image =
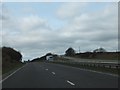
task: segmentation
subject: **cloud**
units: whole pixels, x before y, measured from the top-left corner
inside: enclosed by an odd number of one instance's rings
[[[80,14],[82,10],[87,4],[88,3],[82,3],[76,2],[70,3],[72,2],[66,2],[68,3],[63,3],[57,11],[57,13],[56,13],[58,17],[62,19],[66,19],[67,18],[68,19],[73,17],[77,15],[78,14]]]
[[[117,7],[116,3],[112,3],[102,9],[98,11],[94,12],[88,11],[90,12],[85,12],[84,9],[87,8],[88,3],[63,3],[61,7],[58,8],[57,15],[59,20],[64,20],[62,21],[67,23],[64,26],[57,29],[54,29],[54,27],[51,28],[51,24],[46,18],[42,18],[40,15],[34,14],[26,16],[18,17],[14,17],[10,16],[10,18],[5,20],[3,23],[4,25],[3,30],[4,30],[2,35],[3,37],[3,45],[6,45],[17,48],[23,53],[25,59],[36,57],[43,55],[44,55],[49,52],[57,53],[60,54],[64,54],[65,50],[69,47],[73,47],[77,52],[79,46],[81,47],[81,51],[91,51],[99,47],[103,47],[108,50],[113,50],[117,49],[118,45],[118,38],[117,19],[118,21],[117,12]],[[54,22],[57,23],[59,22]]]
[[[86,13],[81,13],[81,15],[76,15],[76,17],[74,18],[69,19],[69,21],[68,25],[64,27],[62,31],[64,32],[60,34],[64,37],[68,37],[70,41],[71,40],[73,39],[73,46],[77,47],[79,45],[87,50],[90,48],[93,48],[103,46],[108,49],[111,50],[110,47],[112,48],[112,49],[116,47],[117,49],[118,43],[117,45],[118,41],[117,40],[118,36],[117,21],[118,19],[117,14],[118,16],[117,11],[117,5],[114,3],[110,4],[112,5],[106,6],[104,10],[96,11],[98,12]],[[74,41],[78,43],[75,45]],[[113,42],[115,43],[114,45],[112,44]],[[89,44],[89,48],[87,48],[88,46]],[[110,43],[110,46],[109,45]]]
[[[5,20],[10,18],[9,15],[10,17],[10,12],[9,11],[7,7],[6,9],[6,6],[2,3],[0,3],[0,20]]]
[[[20,21],[19,19],[19,24],[21,28],[19,29],[24,30],[34,30],[38,28],[44,28],[48,27],[47,22],[47,21],[43,19],[36,15],[32,15],[27,17],[22,17]]]

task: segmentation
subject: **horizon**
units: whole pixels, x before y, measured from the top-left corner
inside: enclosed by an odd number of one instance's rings
[[[48,52],[43,55],[39,56],[33,57],[30,59],[23,60],[22,58],[22,62],[30,60],[31,61],[34,59],[43,57],[44,56],[49,53],[60,56],[64,55],[63,56],[65,55],[65,50],[64,53],[60,54],[56,53]],[[95,48],[98,49],[102,48],[106,51],[103,53],[116,53],[120,52],[119,50],[114,51],[116,50],[113,51],[109,51],[102,47],[98,47],[100,48]],[[80,50],[76,51],[75,49],[75,54],[88,53],[86,52],[95,53],[93,52],[95,49],[91,51],[78,51]],[[23,53],[19,51],[21,50],[17,50],[16,48],[7,46],[4,46],[0,47],[0,48],[5,47],[13,48],[15,50],[21,53],[21,54]],[[67,47],[66,51],[68,49]],[[97,53],[99,53],[98,51]],[[70,48],[70,47],[69,46],[69,48]],[[73,47],[73,49],[74,49],[74,48]]]

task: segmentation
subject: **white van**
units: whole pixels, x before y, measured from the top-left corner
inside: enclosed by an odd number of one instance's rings
[[[46,55],[46,60],[49,61],[53,61],[53,56],[51,55],[47,56]]]

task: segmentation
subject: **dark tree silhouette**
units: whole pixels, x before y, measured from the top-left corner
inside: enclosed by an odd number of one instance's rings
[[[100,52],[103,53],[104,52],[108,52],[103,48],[99,48],[92,51],[95,53],[99,52],[98,53]]]
[[[20,52],[17,51],[12,48],[8,47],[2,47],[2,56],[3,60],[5,57],[9,57],[9,59],[11,62],[14,61],[21,61],[22,60],[22,56]]]
[[[8,72],[14,68],[19,67],[17,66],[22,65],[22,56],[20,52],[10,47],[2,47],[2,73],[4,73]]]
[[[52,55],[52,53],[47,53],[46,56]]]
[[[69,48],[65,51],[65,55],[68,56],[74,56],[75,54],[75,50],[71,47]]]

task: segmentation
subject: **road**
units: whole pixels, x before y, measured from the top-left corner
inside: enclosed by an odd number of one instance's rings
[[[2,82],[2,87],[5,88],[118,88],[118,78],[117,76],[107,75],[108,74],[94,72],[88,71],[81,69],[68,66],[61,65],[57,64],[46,63],[42,62],[34,62],[32,63],[26,64],[25,66],[17,71],[9,77]]]

